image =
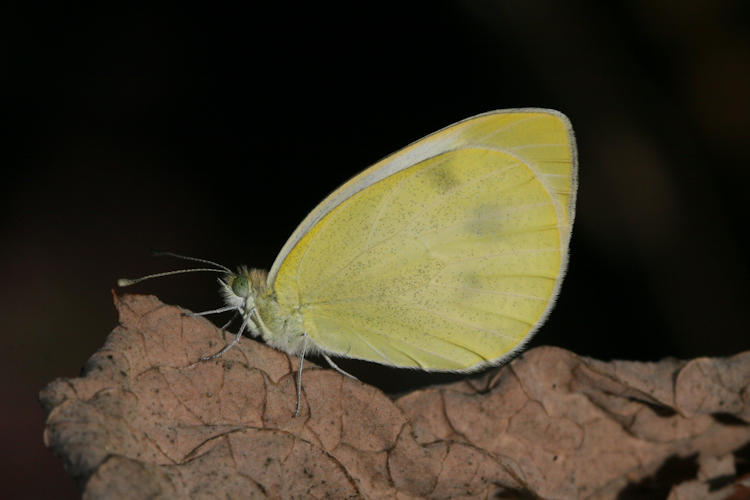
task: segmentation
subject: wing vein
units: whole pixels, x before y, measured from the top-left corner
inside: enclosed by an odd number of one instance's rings
[[[497,135],[508,130],[528,121],[539,119],[544,117],[544,115],[532,115],[524,118],[515,120],[508,123],[504,126],[493,130],[482,136],[475,137],[472,142],[481,143],[489,138]]]
[[[397,339],[401,342],[414,349],[448,361],[455,362],[453,358],[447,357],[435,352],[428,350],[402,339]],[[355,326],[350,322],[340,317],[336,317],[320,311],[318,313],[338,323],[347,323],[350,327],[352,332],[364,341],[361,336],[356,332],[356,328],[362,328],[361,325]],[[463,346],[455,343],[443,338],[432,335],[428,333],[423,334],[451,344],[473,353],[486,360],[486,358]],[[373,334],[388,340],[392,340],[392,337],[380,331],[364,325],[364,329]],[[418,366],[424,366],[421,362],[403,350],[393,345],[390,346],[414,361]],[[374,348],[370,343],[365,341],[368,345],[381,355],[394,366],[400,366],[379,350]]]
[[[499,295],[533,300],[542,302],[546,302],[547,298],[524,294],[500,291],[476,287],[458,286],[454,286],[435,283],[429,283],[427,286],[439,288],[444,288],[462,291],[467,291],[491,294],[492,295]]]
[[[445,192],[434,201],[417,212],[407,221],[401,229],[369,246],[364,248],[343,265],[332,275],[326,280],[322,282],[316,287],[308,291],[309,296],[316,294],[337,282],[336,278],[340,276],[353,262],[376,246],[384,243],[392,239],[406,231],[416,219],[442,203],[448,195],[461,188],[484,181],[489,178],[499,175],[511,168],[517,166],[517,164],[513,164],[498,170],[459,185]],[[533,176],[526,180],[497,193],[500,194],[511,189],[514,189],[527,183],[531,182],[535,179]]]
[[[451,317],[402,298],[398,298],[398,300],[410,305],[410,306],[428,313],[440,318],[477,331],[481,331],[492,335],[504,338],[509,338],[509,337],[496,330],[483,328],[468,322]],[[494,313],[498,316],[512,320],[529,326],[529,327],[533,326],[533,323],[504,314]]]
[[[372,223],[368,237],[365,243],[365,248],[369,245],[376,230],[379,224],[380,220],[385,208],[410,178],[405,176],[379,203],[377,214]],[[420,172],[416,175],[425,175],[423,174],[445,163],[446,159],[444,158],[437,162],[426,169]]]
[[[538,148],[557,147],[567,147],[567,144],[559,143],[540,143],[538,144],[528,144],[510,147],[511,148],[506,148],[510,151],[516,151],[521,150]]]
[[[525,253],[531,254],[536,253],[545,253],[558,252],[559,248],[542,248],[538,249],[523,251],[511,252],[489,253],[477,256],[469,257],[462,259],[454,259],[446,262],[446,266],[451,266],[468,262],[484,260],[494,257],[500,257],[510,255]],[[528,277],[542,277],[544,276],[533,275],[529,274]]]

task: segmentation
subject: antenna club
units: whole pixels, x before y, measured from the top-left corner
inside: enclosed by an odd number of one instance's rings
[[[117,285],[120,287],[126,287],[131,285],[135,283],[135,280],[129,279],[121,278],[117,280]]]

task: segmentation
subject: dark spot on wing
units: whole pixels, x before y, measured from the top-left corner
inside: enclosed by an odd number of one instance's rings
[[[452,171],[450,163],[433,168],[427,169],[425,172],[427,179],[432,186],[440,193],[446,192],[458,185],[459,181]]]

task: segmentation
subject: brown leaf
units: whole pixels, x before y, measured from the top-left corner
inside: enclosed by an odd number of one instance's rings
[[[86,498],[165,497],[466,498],[527,494],[548,498],[612,498],[622,495],[686,498],[731,493],[744,484],[736,479],[735,454],[750,441],[750,351],[727,359],[666,360],[656,363],[616,361],[608,363],[578,356],[558,348],[542,347],[530,350],[507,365],[478,377],[414,392],[393,401],[377,389],[308,363],[304,372],[302,415],[294,419],[296,359],[246,338],[220,359],[199,363],[200,356],[218,350],[230,337],[202,318],[184,316],[182,309],[164,305],[151,295],[114,297],[121,323],[87,363],[83,378],[55,380],[39,396],[48,415],[44,443],[62,458],[70,474],[79,481]]]

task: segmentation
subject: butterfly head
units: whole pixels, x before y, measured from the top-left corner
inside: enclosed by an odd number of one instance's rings
[[[237,273],[226,274],[221,281],[221,292],[227,305],[230,305],[245,311],[250,311],[255,308],[256,298],[267,290],[266,279],[267,275],[266,271],[255,269],[249,269],[243,266],[239,269]]]

